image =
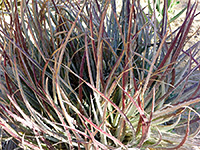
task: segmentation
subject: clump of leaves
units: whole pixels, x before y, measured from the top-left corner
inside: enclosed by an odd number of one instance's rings
[[[156,1],[154,0],[154,3],[152,1],[148,0],[148,10],[150,15],[154,15],[153,11],[156,11],[156,18],[158,22],[159,25],[163,24],[162,23],[163,18],[166,17],[168,19],[168,23],[169,23],[173,22],[183,14],[187,8],[187,6],[186,6],[181,10],[179,12],[175,12],[177,6],[180,2],[181,1],[173,0],[166,0],[162,1],[160,0],[156,0]]]
[[[200,83],[195,78],[200,67],[198,55],[198,42],[186,51],[184,47],[190,27],[196,14],[197,3],[192,4],[188,2],[186,17],[181,27],[173,33],[168,32],[168,19],[164,16],[162,26],[157,26],[155,16],[150,18],[148,14],[144,13],[139,1],[124,1],[121,6],[121,10],[117,12],[117,1],[72,1],[68,2],[56,1],[31,1],[22,0],[20,4],[20,11],[16,0],[12,3],[4,3],[7,12],[2,12],[0,29],[1,67],[3,74],[1,85],[3,93],[0,103],[1,111],[0,122],[3,129],[7,132],[9,137],[13,137],[22,148],[43,149],[95,149],[162,148],[168,148],[174,149],[184,146],[198,145],[196,137],[200,128],[193,134],[188,133],[190,124],[199,120],[199,113],[192,105],[200,101],[199,93]],[[174,128],[182,125],[187,125],[186,135],[182,136],[173,132]],[[188,116],[182,115],[184,111]],[[167,6],[166,0],[163,7]],[[168,13],[165,8],[163,13]]]

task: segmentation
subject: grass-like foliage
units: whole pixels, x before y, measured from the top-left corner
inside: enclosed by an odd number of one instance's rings
[[[188,49],[183,49],[188,39],[188,33],[196,14],[197,3],[192,4],[189,0],[185,19],[182,25],[174,31],[170,31],[170,21],[168,17],[169,0],[164,0],[162,19],[158,24],[155,11],[156,3],[149,1],[147,6],[141,5],[139,1],[126,0],[118,7],[118,1],[102,0],[69,1],[53,0],[25,0],[17,1],[3,0],[0,22],[1,77],[0,123],[4,132],[3,138],[10,137],[22,148],[36,149],[97,149],[160,148],[175,149],[184,146],[199,145],[197,137],[200,127],[193,133],[189,133],[190,125],[200,119],[198,103],[200,102],[200,83],[198,79],[200,66],[198,42]],[[183,126],[187,127],[185,135],[178,135],[174,129]],[[149,6],[153,9],[149,12],[143,10]]]

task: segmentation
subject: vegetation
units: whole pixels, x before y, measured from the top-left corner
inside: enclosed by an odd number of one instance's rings
[[[200,127],[191,135],[189,131],[191,124],[198,121],[200,117],[197,108],[193,105],[200,102],[200,82],[194,79],[199,76],[198,72],[200,65],[198,48],[199,42],[186,50],[184,46],[188,39],[188,33],[195,16],[198,3],[191,4],[189,0],[185,19],[182,25],[172,32],[168,29],[170,21],[167,16],[170,1],[164,0],[162,19],[158,25],[155,11],[144,12],[144,8],[139,1],[124,1],[118,12],[117,1],[104,0],[100,2],[96,0],[92,1],[45,1],[35,0],[31,1],[21,0],[21,2],[3,0],[4,7],[1,13],[0,35],[1,65],[2,72],[1,87],[2,94],[0,102],[0,123],[3,130],[7,133],[3,138],[13,138],[23,149],[124,149],[133,148],[146,149],[167,148],[175,149],[199,144],[195,137],[199,133]],[[183,137],[174,132],[174,127],[187,126],[187,131]],[[148,5],[157,6],[154,2]]]

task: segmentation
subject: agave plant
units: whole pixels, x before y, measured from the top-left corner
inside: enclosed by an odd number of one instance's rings
[[[1,13],[0,37],[2,78],[1,83],[2,94],[0,103],[1,111],[0,121],[2,128],[6,133],[5,137],[12,137],[23,149],[127,149],[131,148],[150,149],[162,148],[175,149],[182,146],[186,148],[199,144],[197,136],[200,130],[200,126],[193,135],[189,133],[189,128],[192,123],[198,121],[200,116],[198,112],[199,107],[195,108],[194,104],[198,104],[200,100],[199,94],[200,84],[198,78],[200,66],[198,54],[199,42],[186,51],[183,45],[188,41],[187,36],[196,13],[197,3],[192,4],[189,0],[185,19],[182,25],[170,34],[168,30],[168,18],[164,16],[161,25],[157,26],[155,15],[146,14],[139,1],[124,0],[118,12],[117,9],[117,1],[112,0],[94,1],[31,1],[21,0],[20,5],[14,0],[14,2],[4,1],[5,11]],[[188,126],[184,136],[176,134],[174,127]],[[169,12],[164,8],[163,16]],[[164,0],[164,7],[167,7],[167,0]]]

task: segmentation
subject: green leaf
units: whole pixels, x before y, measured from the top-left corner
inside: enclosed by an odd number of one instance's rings
[[[171,18],[169,22],[171,23],[172,22],[181,16],[187,8],[187,5],[186,7],[182,9],[179,13],[172,18]]]

